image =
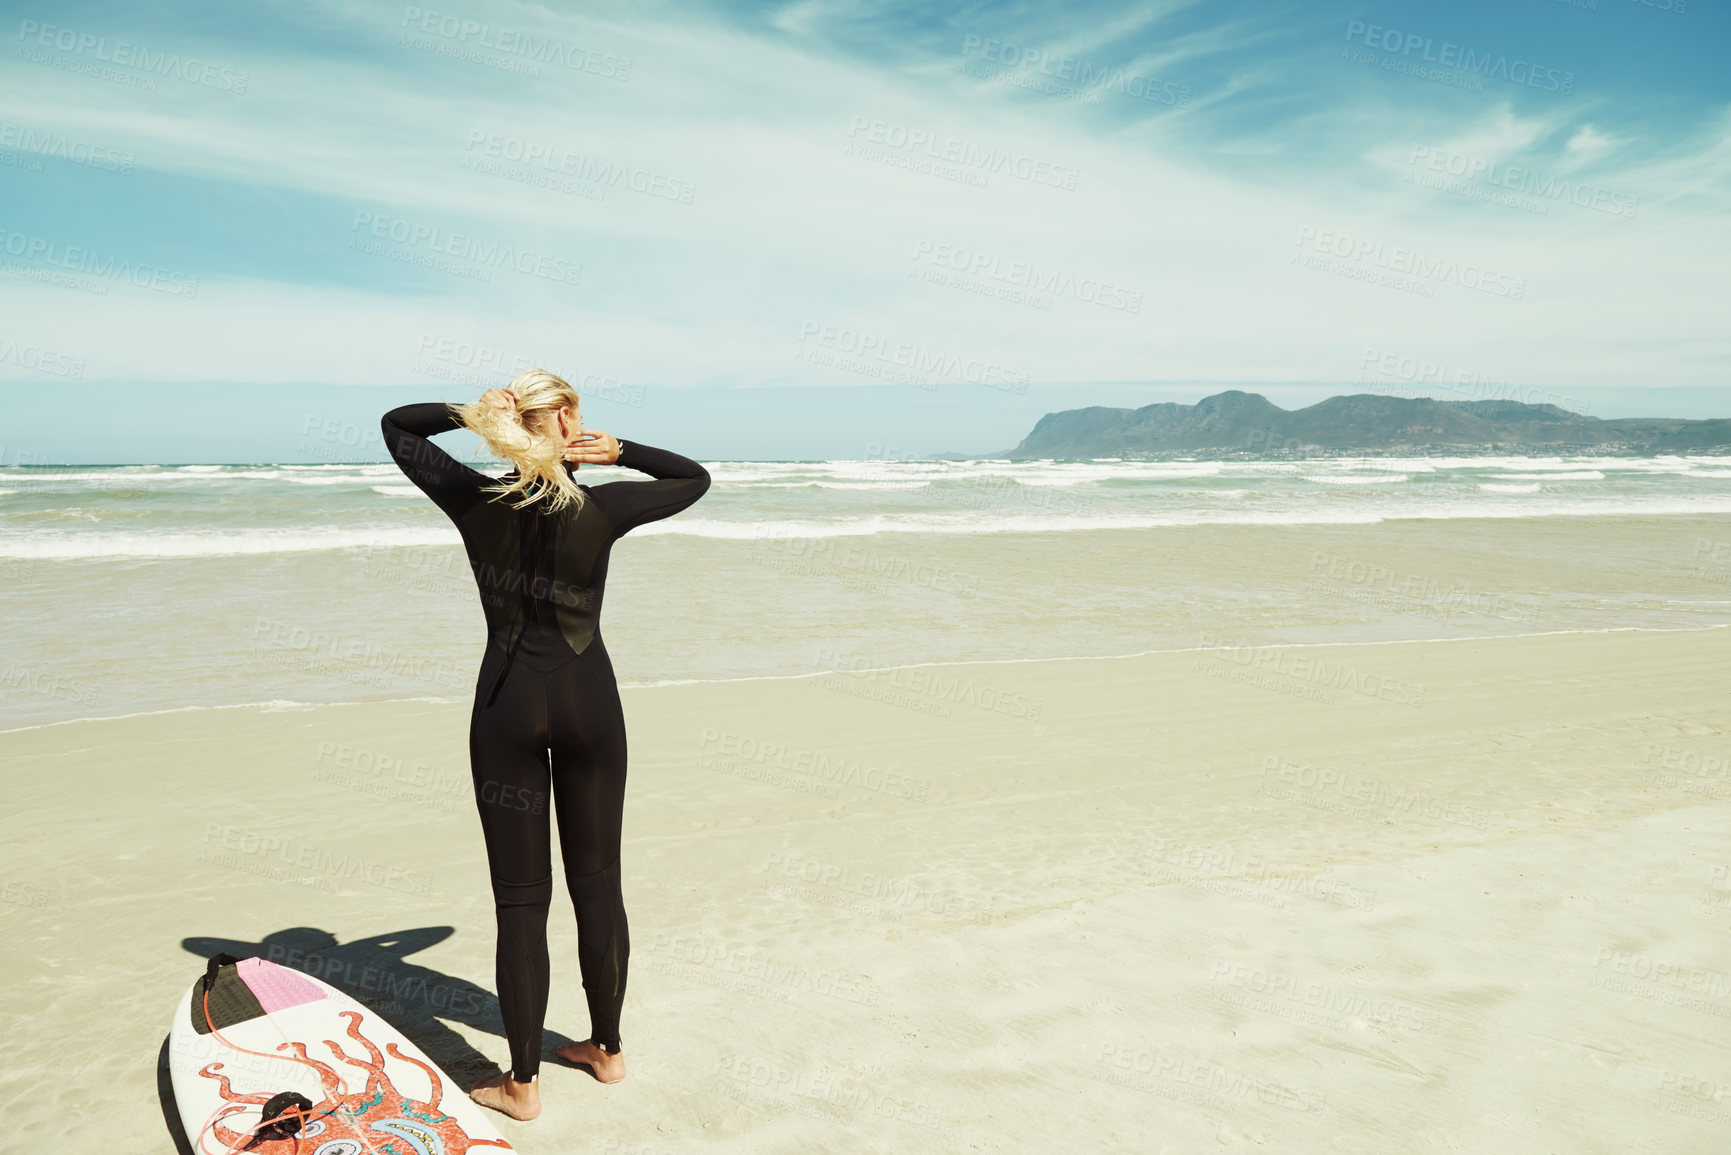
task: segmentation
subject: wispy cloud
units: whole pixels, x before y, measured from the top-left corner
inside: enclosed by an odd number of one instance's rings
[[[956,8],[807,2],[765,11],[667,4],[576,14],[525,4],[472,0],[457,11],[341,4],[265,8],[256,25],[207,8],[143,29],[133,10],[104,4],[45,7],[10,26],[17,56],[0,79],[7,124],[129,152],[133,171],[109,174],[49,156],[40,169],[0,167],[11,201],[0,300],[9,327],[85,356],[91,377],[136,381],[413,383],[416,346],[431,332],[664,384],[850,383],[847,373],[797,357],[804,325],[845,326],[909,346],[965,350],[1046,381],[1336,382],[1352,378],[1365,344],[1495,368],[1512,380],[1573,387],[1724,386],[1728,352],[1716,300],[1731,142],[1722,83],[1678,62],[1715,15],[1627,29],[1631,13],[1546,12],[1499,40],[1477,8],[1427,13],[1414,28],[1523,58],[1585,62],[1573,96],[1501,81],[1477,91],[1341,56],[1350,14],[1208,5]],[[200,59],[247,76],[244,93],[114,62],[40,31],[48,25]],[[65,253],[79,246],[198,279],[191,297],[74,268]],[[1627,80],[1584,70],[1622,37]],[[1486,272],[1521,284],[1519,296],[1483,289]]]

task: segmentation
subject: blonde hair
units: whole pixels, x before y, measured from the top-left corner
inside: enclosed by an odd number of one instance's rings
[[[491,455],[515,465],[518,475],[514,481],[502,481],[491,489],[499,500],[515,494],[519,499],[512,503],[517,509],[544,500],[553,512],[584,500],[584,496],[562,462],[566,442],[558,435],[558,410],[568,407],[577,412],[580,398],[572,386],[552,372],[533,368],[517,376],[507,388],[517,399],[514,407],[501,409],[482,400],[454,407],[464,426],[481,437]]]

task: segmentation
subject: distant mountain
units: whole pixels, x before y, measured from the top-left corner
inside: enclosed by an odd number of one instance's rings
[[[1158,457],[1198,450],[1225,451],[1235,456],[1296,456],[1360,451],[1555,452],[1580,448],[1603,453],[1654,454],[1731,450],[1731,421],[1650,418],[1598,419],[1547,404],[1533,405],[1507,400],[1455,401],[1362,394],[1334,397],[1299,410],[1284,410],[1260,395],[1231,389],[1193,404],[1159,403],[1136,409],[1092,407],[1045,414],[1018,446],[1001,455],[1011,458]]]

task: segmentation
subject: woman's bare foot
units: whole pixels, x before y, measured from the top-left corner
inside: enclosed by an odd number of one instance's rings
[[[480,1104],[522,1121],[534,1120],[541,1112],[537,1082],[518,1083],[506,1072],[494,1079],[477,1086],[470,1093],[471,1099]]]
[[[613,1083],[625,1078],[625,1067],[622,1053],[607,1053],[591,1042],[584,1041],[566,1045],[555,1051],[559,1056],[577,1065],[587,1066],[598,1081],[604,1083]]]

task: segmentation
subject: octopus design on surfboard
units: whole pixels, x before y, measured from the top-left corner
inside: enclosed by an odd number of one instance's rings
[[[393,1042],[386,1045],[391,1056],[424,1070],[432,1083],[431,1102],[412,1099],[398,1091],[384,1070],[385,1055],[358,1029],[363,1014],[348,1009],[337,1013],[349,1022],[345,1034],[365,1047],[368,1059],[352,1058],[336,1040],[323,1040],[337,1060],[367,1070],[366,1086],[359,1092],[345,1092],[345,1082],[333,1067],[308,1055],[304,1043],[283,1043],[278,1049],[292,1051],[292,1060],[316,1071],[326,1096],[306,1112],[298,1134],[255,1141],[255,1136],[223,1126],[222,1118],[268,1102],[272,1094],[234,1094],[220,1062],[207,1063],[198,1074],[218,1081],[221,1097],[231,1104],[211,1125],[212,1134],[231,1149],[274,1155],[364,1155],[373,1145],[339,1135],[343,1129],[358,1131],[364,1126],[389,1141],[401,1140],[417,1155],[460,1155],[479,1147],[508,1148],[503,1141],[470,1138],[455,1119],[437,1110],[443,1094],[442,1078],[431,1067],[403,1051]],[[316,1141],[327,1133],[335,1136],[321,1144]]]

